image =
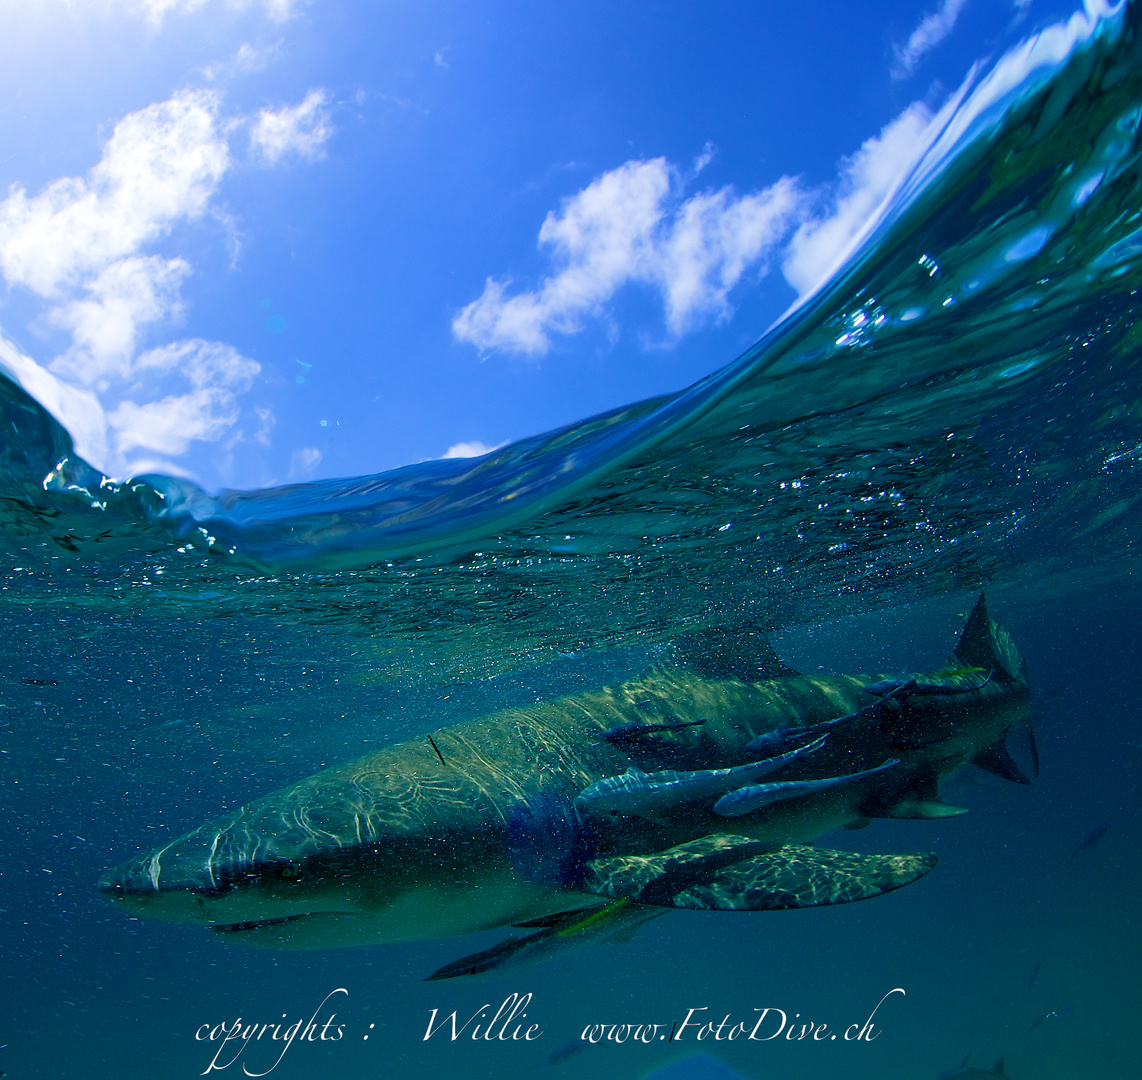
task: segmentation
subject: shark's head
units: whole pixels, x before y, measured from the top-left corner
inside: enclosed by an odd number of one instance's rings
[[[400,896],[402,880],[412,869],[409,851],[397,852],[393,836],[358,839],[355,821],[336,812],[334,799],[324,813],[313,804],[305,806],[294,788],[282,792],[202,826],[149,853],[139,855],[108,871],[100,882],[101,892],[136,915],[173,922],[199,924],[255,944],[260,935],[280,939],[264,943],[292,947],[289,939],[310,936],[324,923],[326,937],[336,943],[338,935],[328,924],[342,922],[352,924],[389,906]]]
[[[151,852],[134,857],[108,871],[98,884],[102,893],[133,914],[171,922],[207,925],[235,942],[279,948],[323,948],[437,937],[497,925],[520,910],[526,918],[534,904],[552,892],[546,882],[516,866],[520,837],[472,812],[454,790],[435,800],[363,792],[359,781],[364,759],[319,774],[204,825]]]

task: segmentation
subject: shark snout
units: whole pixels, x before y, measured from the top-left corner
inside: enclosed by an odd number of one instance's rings
[[[219,895],[226,890],[211,889],[208,876],[193,868],[198,859],[179,858],[179,853],[173,845],[150,853],[137,855],[110,869],[99,879],[98,888],[102,895],[140,916],[157,918],[169,921],[199,924],[210,920],[207,910],[208,898]]]
[[[155,891],[155,886],[151,879],[150,870],[152,856],[149,854],[137,856],[106,871],[99,880],[98,887],[101,893],[115,899],[137,894]]]
[[[137,855],[108,870],[100,879],[98,887],[102,895],[132,910],[139,915],[176,921],[198,923],[211,921],[210,912],[220,900],[235,891],[242,871],[232,860],[219,857],[222,835],[216,830],[198,830],[150,852]]]
[[[223,892],[232,887],[250,867],[250,860],[244,853],[245,849],[236,845],[229,830],[211,828],[197,830],[149,853],[136,856],[108,871],[100,881],[100,891],[113,896],[143,896],[163,891],[185,891],[208,895]]]
[[[263,814],[240,811],[206,824],[150,852],[133,856],[104,873],[98,884],[101,894],[141,916],[215,926],[290,917],[322,908],[329,901],[321,894],[322,875],[313,869],[313,860],[327,857],[337,843],[324,843],[315,830],[279,813]]]

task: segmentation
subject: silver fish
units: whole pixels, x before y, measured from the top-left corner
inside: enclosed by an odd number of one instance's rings
[[[937,679],[921,681],[919,677],[913,676],[882,680],[867,685],[863,688],[873,695],[884,698],[895,694],[913,696],[944,696],[981,690],[990,683],[995,674],[994,670],[988,672],[983,680],[975,684],[963,685]],[[965,669],[955,675],[973,673],[972,669]]]
[[[771,773],[805,754],[813,752],[825,744],[827,736],[821,737],[785,754],[731,768],[685,772],[666,770],[648,774],[632,767],[625,774],[604,778],[584,789],[576,799],[576,806],[581,810],[648,817],[664,813],[680,804],[718,798],[726,793]]]
[[[746,751],[777,753],[792,745],[817,736],[839,725],[846,724],[877,714],[886,702],[897,696],[905,693],[917,683],[915,677],[905,680],[892,680],[872,685],[882,688],[888,686],[892,688],[878,691],[878,700],[856,711],[808,726],[796,727],[784,721],[774,730],[760,734],[747,744]]]
[[[792,781],[788,781],[746,786],[731,791],[718,800],[713,807],[715,813],[725,817],[739,817],[773,803],[864,779],[900,764],[899,759],[888,759],[879,766],[868,770],[837,777]]]

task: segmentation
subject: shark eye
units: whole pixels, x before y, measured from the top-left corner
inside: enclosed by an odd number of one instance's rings
[[[280,873],[281,878],[286,879],[294,879],[297,875],[297,868],[291,864],[283,866]]]

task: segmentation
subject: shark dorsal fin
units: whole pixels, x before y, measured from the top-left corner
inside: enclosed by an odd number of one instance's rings
[[[794,676],[799,674],[780,659],[764,632],[751,627],[733,624],[682,633],[674,639],[669,661],[704,679],[722,679],[737,678],[746,683]]]
[[[1004,1066],[1004,1058],[999,1058],[991,1070],[994,1075],[1001,1077],[1005,1077]]]
[[[1007,633],[990,619],[986,606],[985,595],[981,593],[967,620],[954,653],[954,660],[965,668],[973,667],[992,673],[992,677],[1004,682],[1010,682],[1026,678],[1024,660]]]

